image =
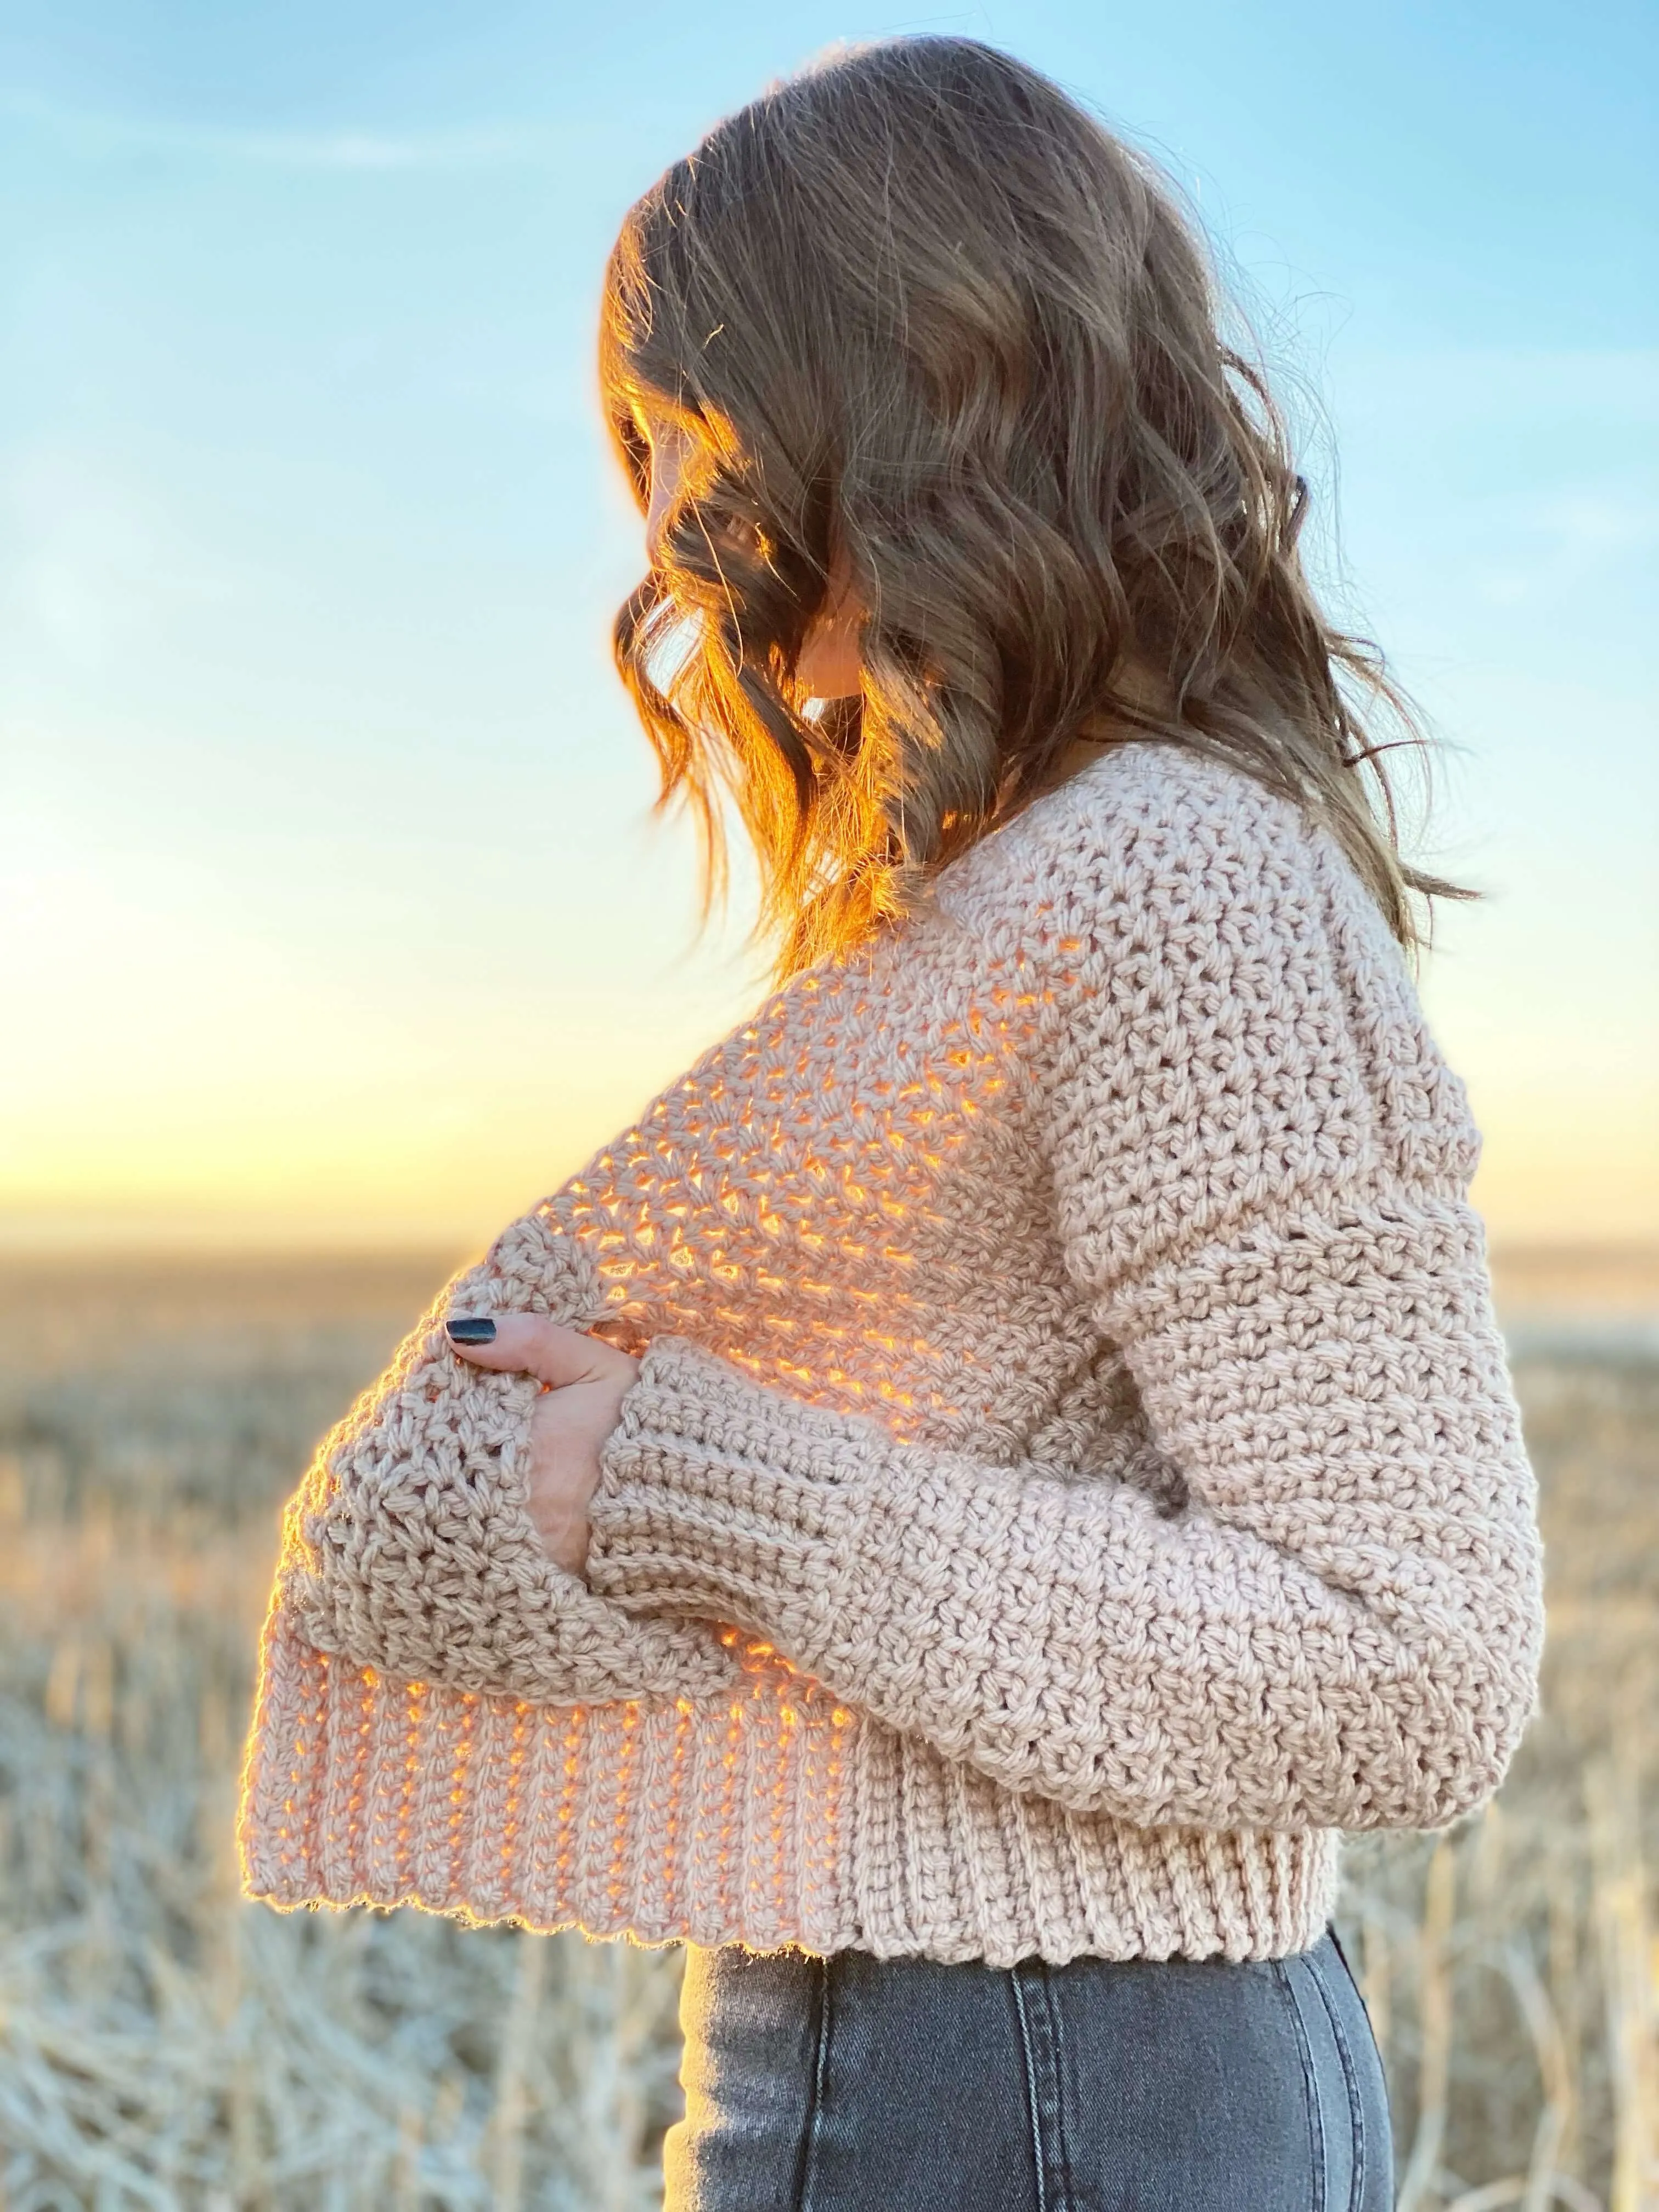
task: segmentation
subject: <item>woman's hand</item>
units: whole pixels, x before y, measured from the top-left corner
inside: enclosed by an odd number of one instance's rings
[[[589,1540],[587,1507],[599,1480],[601,1449],[618,1421],[623,1398],[638,1374],[638,1362],[605,1340],[532,1314],[513,1313],[448,1322],[447,1331],[457,1355],[484,1368],[535,1375],[546,1387],[531,1418],[528,1510],[551,1559],[567,1572],[580,1576],[585,1570]]]

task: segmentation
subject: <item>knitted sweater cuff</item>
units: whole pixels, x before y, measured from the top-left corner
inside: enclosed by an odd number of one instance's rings
[[[793,1401],[752,1384],[734,1367],[678,1339],[654,1341],[623,1403],[621,1421],[603,1449],[601,1480],[590,1506],[589,1583],[596,1592],[630,1607],[712,1617],[764,1629],[798,1660],[821,1648],[838,1609],[837,1589],[850,1557],[865,1486],[885,1441],[873,1425]]]

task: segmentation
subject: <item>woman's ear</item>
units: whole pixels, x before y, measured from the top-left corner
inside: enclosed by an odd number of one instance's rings
[[[863,678],[861,638],[867,610],[856,587],[851,561],[843,546],[838,544],[832,555],[830,574],[823,606],[810,625],[796,659],[795,674],[799,687],[808,699],[826,700],[854,696],[861,691]]]

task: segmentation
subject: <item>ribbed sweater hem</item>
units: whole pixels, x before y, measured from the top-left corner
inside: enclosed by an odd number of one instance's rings
[[[1303,1951],[1317,1941],[1336,1899],[1337,1836],[1140,1829],[999,1790],[979,1776],[836,1704],[758,1644],[744,1648],[738,1690],[726,1697],[557,1707],[398,1681],[315,1650],[296,1633],[279,1600],[265,1625],[259,1705],[243,1778],[240,1836],[245,1890],[272,1905],[410,1905],[479,1922],[514,1921],[538,1930],[829,1954],[845,1949],[1004,1966],[1023,1957],[1266,1959]]]

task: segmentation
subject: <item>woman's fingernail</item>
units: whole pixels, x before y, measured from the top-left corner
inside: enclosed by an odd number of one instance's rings
[[[497,1334],[495,1319],[485,1316],[457,1319],[446,1323],[447,1333],[453,1343],[459,1345],[482,1345],[493,1342]]]

